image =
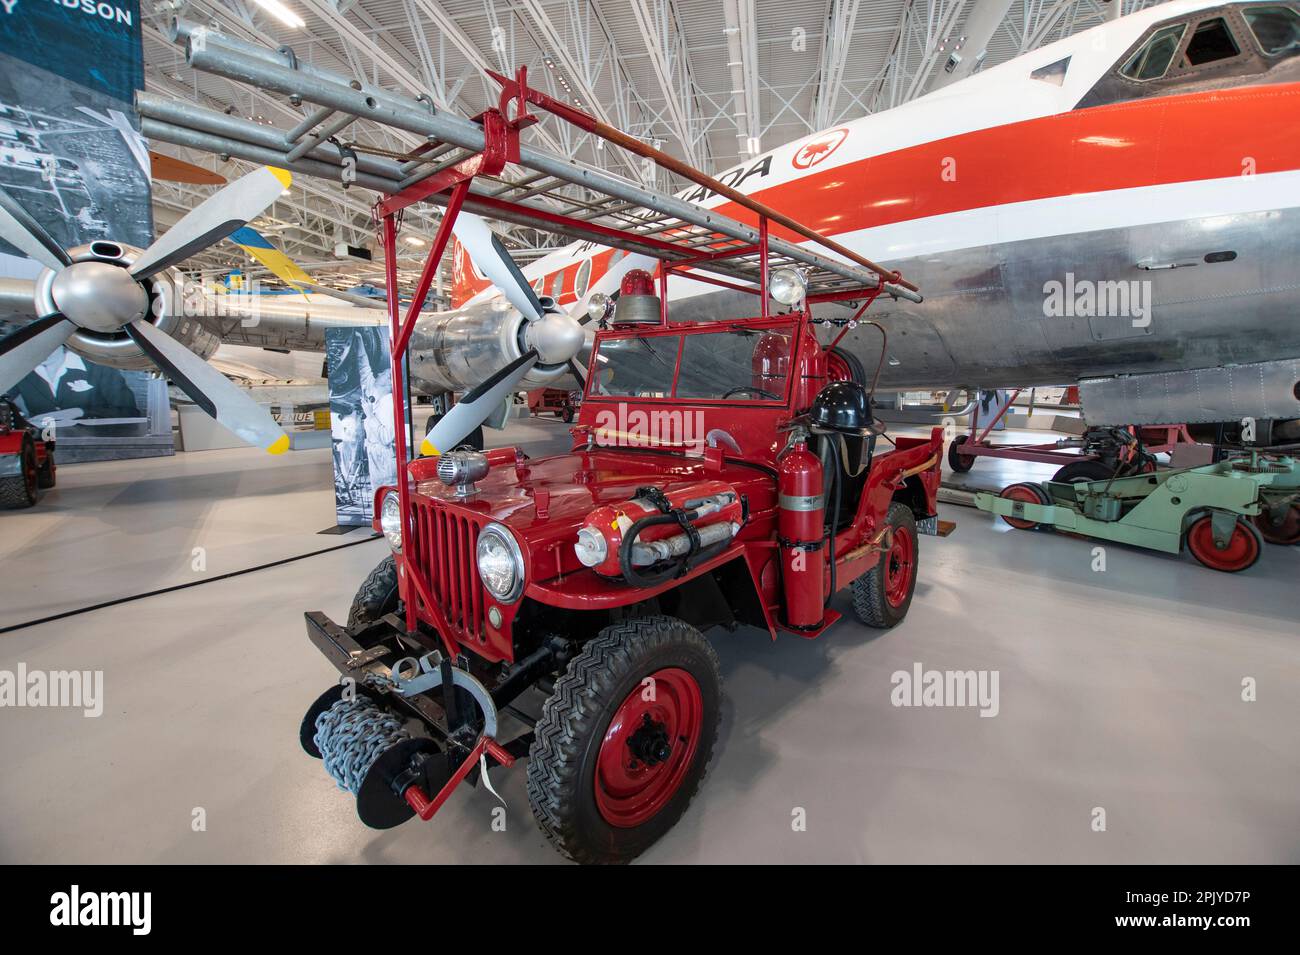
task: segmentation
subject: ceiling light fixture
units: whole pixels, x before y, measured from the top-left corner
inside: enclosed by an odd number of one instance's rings
[[[297,29],[305,26],[305,22],[301,17],[279,0],[254,0],[258,5],[289,27]]]

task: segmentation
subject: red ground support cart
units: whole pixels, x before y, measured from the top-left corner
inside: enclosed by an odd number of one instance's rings
[[[552,414],[567,423],[572,422],[577,413],[581,398],[581,394],[563,389],[543,388],[528,392],[528,407],[531,415]]]
[[[36,503],[40,490],[54,487],[56,480],[56,466],[54,460],[54,442],[47,439],[21,415],[13,403],[7,399],[0,398],[0,508],[10,509],[31,507]]]
[[[306,614],[308,636],[345,678],[308,709],[301,742],[356,799],[360,819],[377,828],[433,816],[461,783],[526,756],[528,800],[542,830],[561,853],[580,862],[625,862],[646,849],[681,817],[705,773],[717,736],[721,689],[717,657],[701,630],[742,625],[816,638],[841,617],[830,600],[846,590],[857,618],[871,627],[892,628],[908,614],[920,564],[919,535],[941,533],[936,507],[943,447],[942,428],[925,438],[885,438],[873,416],[870,393],[815,332],[814,302],[854,302],[846,327],[880,294],[920,298],[903,279],[697,171],[527,87],[523,73],[503,84],[501,104],[477,118],[483,148],[383,199],[376,208],[392,291],[400,211],[417,200],[443,203],[447,211],[405,316],[390,295],[394,368],[401,360],[461,207],[658,258],[658,275],[628,272],[615,310],[600,321],[569,453],[533,460],[516,448],[453,450],[405,463],[399,486],[378,491],[375,521],[394,549],[361,586],[345,627],[316,612]],[[539,152],[521,158],[518,131],[535,120],[528,107],[537,107],[731,200],[726,210],[712,210],[573,166],[566,181]],[[673,322],[667,308],[667,282],[678,274],[757,295],[757,314],[700,323]],[[394,391],[399,460],[407,460],[405,394]],[[535,724],[516,703],[526,692],[542,703]],[[494,189],[470,192],[475,178],[489,177]],[[500,176],[511,163],[525,167],[517,180]],[[506,732],[505,710],[523,729]]]

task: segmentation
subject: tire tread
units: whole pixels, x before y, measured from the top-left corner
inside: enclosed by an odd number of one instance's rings
[[[585,845],[577,828],[576,787],[581,784],[583,751],[606,705],[621,703],[611,699],[617,685],[647,651],[685,640],[703,651],[717,680],[719,664],[716,652],[697,629],[674,617],[656,615],[610,624],[584,646],[571,661],[546,702],[535,728],[527,768],[527,790],[531,809],[542,832],[561,854],[578,863],[611,862]],[[717,737],[718,720],[704,727],[700,745],[700,765],[707,769]],[[689,774],[679,793],[678,817],[684,813],[704,776]]]
[[[867,626],[877,629],[886,629],[895,625],[903,618],[890,621],[885,594],[885,558],[883,554],[876,564],[853,581],[850,589],[853,609],[858,620]],[[909,506],[899,501],[893,501],[886,515],[886,522],[891,526],[896,526],[905,522],[911,529],[916,540],[915,518]],[[919,548],[916,556],[919,562]]]

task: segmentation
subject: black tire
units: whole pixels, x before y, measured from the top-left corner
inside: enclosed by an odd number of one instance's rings
[[[889,567],[896,557],[893,548],[880,554],[877,564],[855,579],[851,586],[852,605],[858,620],[867,626],[878,629],[892,628],[906,617],[914,592],[919,569],[919,542],[913,512],[908,505],[896,501],[890,505],[885,522],[895,529],[895,534],[907,534],[911,542],[911,558],[905,595],[901,601],[890,601],[889,596],[889,580],[894,572]]]
[[[969,434],[963,434],[955,437],[949,446],[947,457],[950,470],[956,473],[968,473],[974,465],[976,460],[975,456],[960,454],[959,447],[970,439]]]
[[[560,414],[561,419],[565,424],[570,423],[574,420],[575,414],[574,408],[569,405],[565,405]]]
[[[56,482],[56,472],[53,449],[47,449],[45,461],[39,468],[37,477],[39,489],[49,489],[54,487]]]
[[[390,554],[373,569],[359,588],[350,607],[347,622],[348,629],[374,622],[389,613],[398,612],[402,606],[399,595],[397,574],[394,555]]]
[[[1051,480],[1057,483],[1074,483],[1110,480],[1116,473],[1115,468],[1107,465],[1099,460],[1085,460],[1075,462],[1065,465],[1056,472]]]
[[[480,451],[484,449],[484,435],[483,428],[479,424],[456,446],[461,447],[467,446]],[[424,434],[427,434],[444,415],[438,414],[432,414],[427,420]]]
[[[529,755],[527,786],[530,805],[540,828],[557,850],[570,859],[583,864],[627,864],[657,841],[680,819],[696,791],[711,758],[720,718],[721,679],[717,654],[699,631],[677,618],[657,615],[610,624],[571,661],[543,707]],[[597,803],[596,760],[613,717],[640,688],[645,677],[669,667],[686,671],[699,687],[701,701],[697,743],[683,774],[661,809],[636,827],[618,827],[608,822]]]
[[[27,508],[32,506],[37,502],[39,480],[34,447],[29,437],[23,444],[20,453],[20,475],[0,479],[0,508],[11,509]]]

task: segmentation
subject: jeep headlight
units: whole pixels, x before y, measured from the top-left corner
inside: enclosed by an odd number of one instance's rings
[[[401,551],[402,543],[402,519],[399,495],[396,490],[390,490],[385,495],[381,503],[380,526],[392,549]]]
[[[788,267],[775,270],[769,278],[769,294],[782,305],[793,306],[802,301],[806,293],[807,285],[807,278],[801,270],[795,268]]]
[[[479,536],[476,549],[479,576],[486,589],[498,600],[507,603],[515,602],[522,593],[524,585],[524,562],[522,552],[513,534],[503,525],[492,523],[485,526]]]

